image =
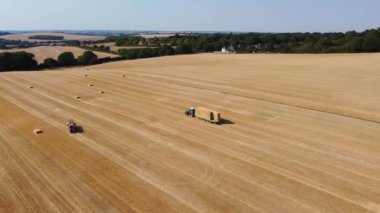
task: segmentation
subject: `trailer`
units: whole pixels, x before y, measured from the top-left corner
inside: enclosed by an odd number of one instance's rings
[[[196,117],[203,120],[211,123],[218,124],[220,123],[221,119],[220,113],[216,111],[203,107],[190,107],[185,113],[187,116],[192,117]]]

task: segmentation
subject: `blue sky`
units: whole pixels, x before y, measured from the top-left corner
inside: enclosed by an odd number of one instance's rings
[[[144,30],[177,31],[185,30],[192,31],[242,31],[265,32],[313,32],[318,31],[323,32],[355,30],[360,31],[370,28],[380,28],[380,0],[105,0],[0,0],[0,30]]]

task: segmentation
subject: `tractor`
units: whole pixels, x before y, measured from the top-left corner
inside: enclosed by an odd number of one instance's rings
[[[70,134],[74,134],[79,132],[80,129],[77,125],[74,120],[70,120],[66,123],[66,127],[67,126],[70,133]]]

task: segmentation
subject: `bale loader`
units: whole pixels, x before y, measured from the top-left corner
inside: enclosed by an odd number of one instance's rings
[[[199,107],[193,108],[195,107],[191,107],[185,111],[185,115],[191,117],[195,117],[208,122],[215,124],[219,124],[221,120],[221,117],[219,112],[203,107]]]

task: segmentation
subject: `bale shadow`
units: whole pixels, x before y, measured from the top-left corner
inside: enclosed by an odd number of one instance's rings
[[[217,124],[220,125],[231,125],[235,124],[235,122],[225,119],[221,119],[219,123]]]
[[[81,126],[77,126],[77,132],[76,133],[80,134],[85,132],[83,127]]]

